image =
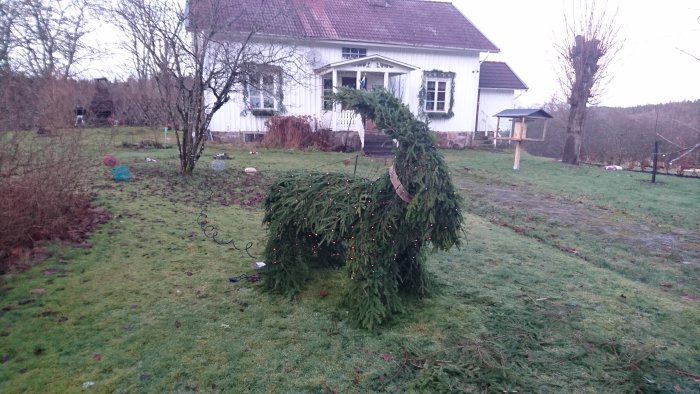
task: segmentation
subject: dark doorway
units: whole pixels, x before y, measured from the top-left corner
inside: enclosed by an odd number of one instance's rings
[[[356,77],[342,77],[341,82],[342,87],[351,88],[355,89],[356,87]]]

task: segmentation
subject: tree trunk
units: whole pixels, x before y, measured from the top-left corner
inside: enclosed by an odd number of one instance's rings
[[[575,101],[575,104],[571,104],[567,126],[567,135],[562,158],[562,162],[567,164],[578,165],[580,161],[581,143],[583,131],[583,123],[585,118],[586,108],[586,100],[581,101]]]
[[[192,157],[188,155],[181,159],[181,174],[186,175],[190,175],[192,174],[196,164],[192,159]]]
[[[192,174],[201,155],[206,141],[204,131],[199,128],[202,126],[192,126],[196,130],[189,129],[183,132],[182,137],[182,142],[178,141],[180,145],[180,172],[184,175],[190,175]]]
[[[181,174],[186,175],[191,175],[195,169],[196,163],[196,156],[194,151],[194,147],[190,137],[185,149],[184,148],[180,158],[181,167],[180,168]]]
[[[575,39],[575,43],[568,52],[568,59],[574,78],[570,92],[569,101],[570,107],[567,128],[567,137],[561,162],[575,165],[579,164],[579,159],[587,104],[592,95],[592,90],[596,82],[596,76],[600,69],[599,61],[606,52],[601,47],[601,41],[594,37],[587,39],[579,34]]]
[[[581,136],[576,134],[569,134],[566,139],[563,154],[562,161],[563,163],[576,165],[579,164],[579,156],[581,144]]]

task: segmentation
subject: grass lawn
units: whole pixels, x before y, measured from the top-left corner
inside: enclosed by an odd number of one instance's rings
[[[6,274],[0,283],[0,392],[239,392],[243,393],[490,392],[594,393],[611,392],[700,393],[700,180],[660,177],[661,185],[646,184],[647,175],[564,165],[525,155],[519,172],[512,172],[512,155],[470,151],[445,151],[454,181],[466,198],[464,246],[429,257],[428,270],[436,277],[437,294],[422,300],[408,300],[405,313],[376,333],[358,329],[349,324],[339,305],[348,276],[343,270],[318,271],[303,292],[292,300],[260,292],[256,282],[229,282],[228,277],[252,272],[267,239],[260,203],[272,178],[291,168],[311,168],[373,178],[386,169],[386,163],[365,158],[349,154],[260,150],[257,155],[230,145],[209,145],[192,178],[177,175],[177,149],[141,150],[122,148],[121,143],[154,138],[151,132],[131,131],[115,134],[109,150],[132,169],[131,183],[113,183],[107,168],[95,164],[90,181],[97,203],[112,212],[114,218],[91,236],[89,249],[52,244],[53,256],[26,271]],[[219,245],[204,236],[196,221],[205,204],[209,222],[219,228],[219,240],[233,239],[237,246]],[[211,157],[223,151],[231,156],[223,173],[210,170]],[[104,131],[88,131],[88,137],[97,140]],[[243,174],[244,167],[256,167],[256,175]]]

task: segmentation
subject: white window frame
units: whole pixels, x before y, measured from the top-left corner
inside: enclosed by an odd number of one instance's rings
[[[279,75],[273,72],[262,72],[258,74],[249,76],[249,81],[247,85],[248,100],[248,109],[253,110],[262,110],[277,111],[279,108],[279,98],[276,96],[279,89]],[[272,77],[272,85],[266,88],[264,79],[267,77]],[[266,106],[266,104],[270,99],[272,103],[272,106]],[[253,105],[254,97],[257,104]]]
[[[425,79],[425,99],[423,109],[426,113],[448,113],[451,100],[452,91],[451,90],[451,78],[440,78],[430,77]],[[445,83],[444,100],[438,100],[440,91],[440,83]],[[443,109],[438,109],[438,103],[444,103]],[[428,100],[432,92],[434,100]],[[434,83],[434,86],[432,90],[430,88],[430,83]]]
[[[367,48],[353,47],[343,47],[341,51],[342,51],[342,58],[345,59],[357,59],[362,58],[367,56]]]

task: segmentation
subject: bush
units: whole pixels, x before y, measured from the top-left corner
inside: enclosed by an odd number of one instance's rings
[[[5,272],[23,256],[27,250],[36,247],[44,240],[64,240],[74,242],[82,242],[86,233],[108,216],[90,206],[90,196],[83,190],[81,180],[85,178],[84,170],[87,166],[83,159],[80,133],[56,134],[51,137],[40,137],[31,132],[6,133],[0,133],[0,273]]]
[[[264,123],[268,129],[266,134],[262,141],[262,145],[268,148],[303,149],[311,147],[315,147],[322,150],[328,150],[331,145],[330,143],[331,135],[329,130],[319,130],[315,131],[311,126],[311,117],[305,116],[273,116]]]
[[[90,208],[89,199],[84,195],[72,190],[74,181],[61,176],[47,176],[43,173],[35,173],[7,180],[0,184],[0,249],[8,251],[13,249],[33,246],[39,241],[49,239],[57,239],[78,240],[74,234],[70,234],[70,222],[85,215]]]

